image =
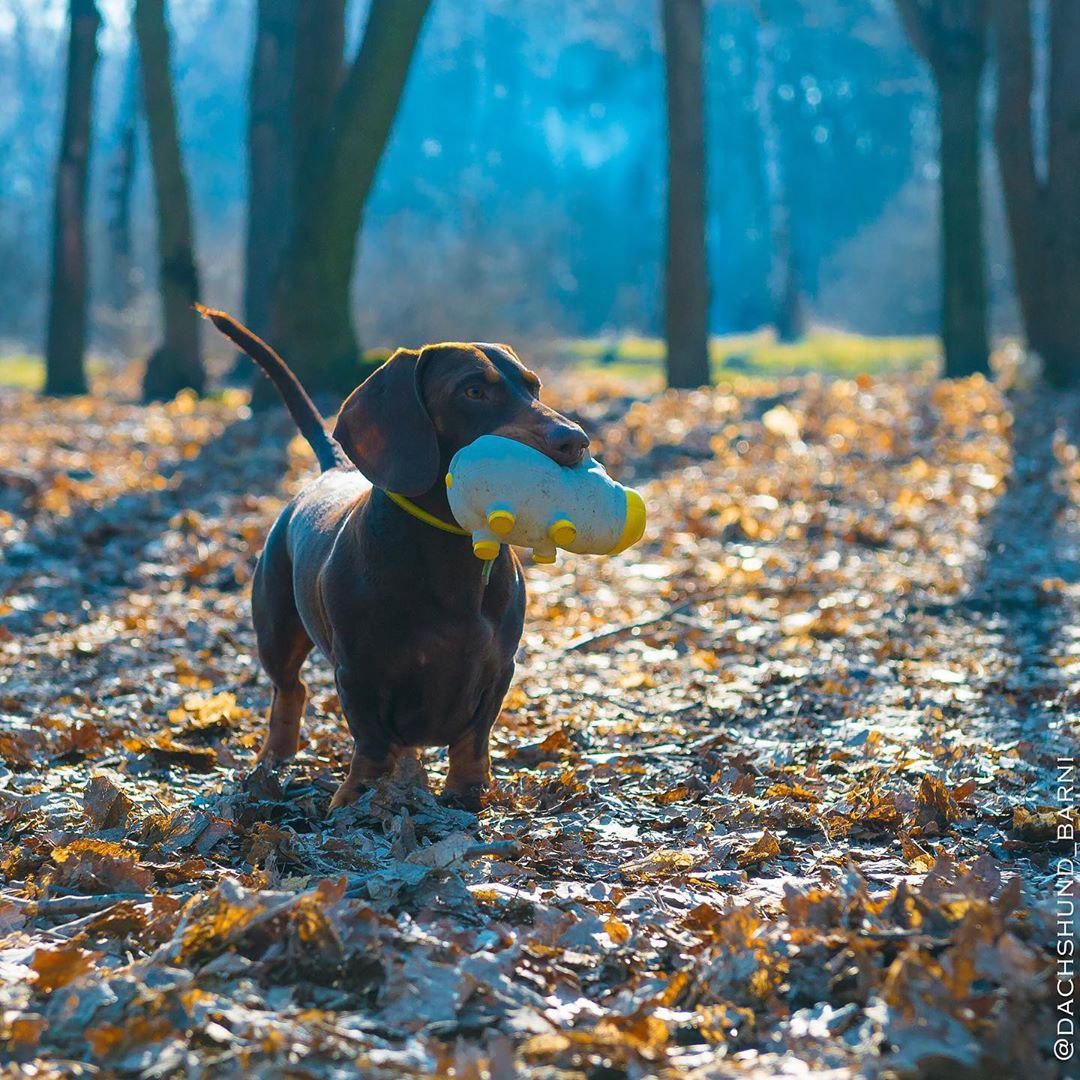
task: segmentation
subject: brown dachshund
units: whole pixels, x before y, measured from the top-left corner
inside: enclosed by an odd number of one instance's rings
[[[268,732],[258,760],[274,765],[296,754],[307,692],[299,671],[316,644],[332,664],[341,704],[355,744],[348,775],[332,799],[331,808],[353,802],[362,787],[390,771],[404,756],[419,760],[422,746],[449,746],[449,769],[443,800],[475,810],[490,780],[489,736],[513,673],[526,608],[523,575],[516,554],[504,545],[485,584],[469,538],[453,524],[443,480],[454,452],[485,433],[523,441],[565,466],[578,464],[590,442],[583,429],[539,401],[540,381],[506,345],[446,343],[398,351],[350,395],[341,409],[331,439],[315,406],[281,357],[226,313],[199,309],[271,377],[323,470],[283,511],[270,531],[255,572],[251,604],[260,660],[273,685]]]

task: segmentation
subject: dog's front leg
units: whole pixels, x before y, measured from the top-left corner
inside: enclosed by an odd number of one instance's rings
[[[475,724],[470,732],[449,747],[449,768],[441,799],[445,804],[478,813],[482,806],[482,798],[491,784],[490,733],[499,715],[513,672],[512,666],[510,672],[485,694],[477,711]]]
[[[389,750],[383,755],[374,755],[361,749],[361,745],[356,743],[347,776],[333,796],[328,809],[332,810],[350,804],[358,798],[362,790],[373,785],[381,778],[389,774],[393,767],[393,757]]]
[[[491,776],[489,743],[490,735],[490,725],[481,731],[473,732],[449,747],[449,768],[441,799],[447,805],[476,812],[481,809],[483,794],[489,789]]]
[[[372,785],[392,771],[396,757],[388,740],[381,732],[377,710],[378,706],[376,695],[366,688],[362,682],[352,679],[344,669],[339,667],[335,673],[338,694],[347,723],[354,740],[354,749],[347,776],[331,800],[330,811],[356,801],[363,789]]]

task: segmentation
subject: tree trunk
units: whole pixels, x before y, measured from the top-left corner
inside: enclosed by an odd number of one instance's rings
[[[1045,380],[1056,386],[1080,384],[1080,206],[1076,177],[1080,168],[1080,10],[1075,3],[1053,0],[1050,11],[1050,82],[1048,100],[1048,147],[1046,175],[1040,178],[1033,150],[1031,13],[1028,0],[1001,0],[995,10],[999,83],[995,136],[1013,253],[1017,292],[1029,346],[1042,358]]]
[[[110,244],[110,268],[111,304],[116,312],[125,312],[131,303],[133,291],[132,270],[132,196],[136,170],[138,141],[139,89],[138,50],[133,41],[129,48],[124,86],[117,112],[115,137],[116,145],[115,157],[110,170],[108,195],[110,206],[108,229]]]
[[[313,179],[321,165],[319,152],[321,140],[330,138],[329,129],[331,111],[345,73],[344,61],[346,0],[324,0],[316,5],[299,1],[294,35],[291,51],[291,77],[285,88],[287,103],[287,136],[291,153],[289,169],[284,178],[288,188],[288,207],[290,220],[268,304],[271,333],[280,348],[280,302],[285,261],[289,257],[299,210],[310,196]],[[256,378],[252,403],[259,408],[280,404],[278,396],[269,380]],[[318,373],[306,372],[305,382],[317,392],[323,388]],[[237,362],[251,365],[247,357],[239,357]]]
[[[667,86],[667,214],[665,312],[668,386],[680,388],[698,387],[710,383],[708,351],[709,284],[706,245],[706,181],[703,50],[705,16],[702,0],[661,0]]]
[[[946,377],[962,377],[976,372],[989,373],[988,321],[981,194],[979,105],[982,74],[986,57],[986,34],[989,0],[894,0],[912,44],[929,64],[939,96],[942,260],[942,332]]]
[[[85,222],[92,119],[92,91],[98,55],[96,38],[101,19],[94,0],[71,0],[65,108],[55,188],[51,278],[46,347],[46,394],[57,395],[86,393],[85,352],[87,313],[87,258]]]
[[[989,374],[989,349],[987,333],[987,296],[984,257],[979,125],[981,67],[950,72],[940,71],[937,78],[940,104],[940,172],[942,249],[942,330],[945,358],[945,377],[964,377],[974,373]]]
[[[312,186],[321,168],[321,149],[334,138],[329,130],[334,104],[346,74],[344,59],[346,0],[322,0],[319,4],[301,3],[294,49],[293,83],[289,89],[291,134],[295,151],[294,168],[291,174],[294,207],[298,207],[311,196]]]
[[[1044,196],[1037,178],[1032,137],[1031,101],[1033,86],[1033,65],[1029,5],[1027,0],[1010,0],[996,10],[998,86],[995,139],[1012,248],[1018,301],[1030,345],[1047,319],[1045,268],[1041,255],[1044,245],[1041,235],[1043,214],[1040,205]]]
[[[164,325],[163,342],[148,360],[142,386],[145,400],[166,400],[187,387],[201,394],[205,384],[205,373],[201,356],[199,318],[192,305],[198,300],[199,284],[193,249],[193,231],[187,180],[184,172],[170,69],[170,47],[163,0],[135,0],[134,23],[140,55],[144,106],[147,120],[157,213],[160,290]]]
[[[292,222],[293,175],[295,167],[290,93],[293,83],[300,0],[259,0],[255,43],[250,82],[248,142],[249,183],[244,300],[245,321],[260,334],[269,333],[273,291]],[[240,358],[245,373],[253,367],[247,357]],[[333,62],[323,56],[324,67],[333,69]]]
[[[777,29],[760,4],[754,4],[757,23],[756,76],[754,86],[754,103],[761,133],[766,189],[768,199],[771,252],[768,285],[777,337],[781,342],[793,342],[802,337],[806,329],[792,230],[791,209],[787,189],[780,129],[772,109],[776,83],[774,56],[776,48]]]
[[[804,305],[798,265],[794,252],[794,246],[789,239],[786,249],[786,261],[783,267],[782,289],[776,311],[776,331],[778,340],[787,343],[796,342],[806,335],[807,313]]]
[[[326,52],[311,48],[314,37],[301,35],[297,48],[294,106],[299,122],[294,126],[297,154],[294,228],[277,286],[272,338],[310,389],[346,393],[359,378],[359,348],[353,324],[350,297],[358,234],[365,204],[395,116],[429,0],[372,0],[362,44],[333,100],[325,122],[316,133],[312,124],[326,101],[328,79],[316,77],[330,66]]]

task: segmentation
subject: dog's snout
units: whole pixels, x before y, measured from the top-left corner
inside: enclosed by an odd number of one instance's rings
[[[590,443],[590,439],[583,429],[576,424],[566,423],[558,426],[551,434],[549,438],[550,456],[561,465],[568,467],[574,466],[581,462]]]

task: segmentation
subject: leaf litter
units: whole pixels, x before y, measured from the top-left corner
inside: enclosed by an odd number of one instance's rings
[[[941,1070],[1053,1076],[1053,878],[1058,823],[1077,816],[1055,802],[1057,759],[1075,755],[1080,696],[1078,400],[919,378],[738,380],[707,391],[637,398],[615,381],[575,376],[556,383],[557,404],[586,423],[608,468],[643,488],[652,514],[646,542],[622,557],[530,569],[530,609],[518,675],[495,733],[496,785],[480,817],[443,807],[408,775],[384,782],[330,817],[326,807],[351,749],[327,669],[313,662],[303,751],[285,771],[250,771],[268,695],[254,659],[246,588],[268,524],[312,467],[283,416],[250,417],[242,395],[144,408],[107,400],[44,401],[13,391],[0,397],[0,1057],[12,1075],[222,1076],[703,1077],[796,1075],[925,1076]],[[436,783],[447,764],[442,751],[429,756]]]

